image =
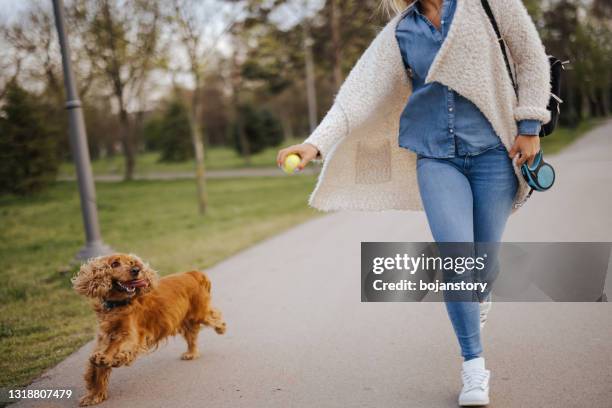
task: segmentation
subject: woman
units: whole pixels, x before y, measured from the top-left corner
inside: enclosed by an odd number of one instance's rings
[[[539,127],[550,120],[550,113],[546,108],[550,93],[548,60],[534,24],[520,0],[489,0],[491,7],[507,46],[518,88],[517,98],[494,31],[480,0],[385,0],[384,5],[397,14],[377,36],[359,60],[340,89],[331,108],[315,131],[303,143],[279,151],[277,159],[279,166],[291,152],[302,157],[299,170],[316,158],[324,161],[323,169],[309,202],[313,207],[326,211],[345,209],[374,210],[424,208],[433,237],[438,242],[500,242],[508,215],[526,199],[528,187],[520,175],[520,164],[531,161],[539,150]],[[490,307],[490,298],[475,302],[445,302],[464,359],[462,373],[463,386],[459,398],[459,405],[484,405],[489,403],[489,376],[482,354],[480,331]]]

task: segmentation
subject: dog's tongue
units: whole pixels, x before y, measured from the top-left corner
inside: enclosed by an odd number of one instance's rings
[[[128,285],[132,287],[143,287],[147,286],[147,281],[143,279],[137,279],[139,280],[134,280],[127,282],[127,286]]]

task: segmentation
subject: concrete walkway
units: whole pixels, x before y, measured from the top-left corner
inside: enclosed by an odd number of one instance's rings
[[[109,400],[100,407],[455,407],[460,386],[458,349],[443,304],[433,303],[360,303],[360,241],[431,241],[423,213],[389,212],[383,213],[339,213],[315,219],[253,247],[221,263],[209,271],[213,281],[214,300],[227,317],[228,333],[223,337],[206,330],[200,337],[203,358],[189,363],[178,359],[185,346],[179,337],[156,352],[137,361],[132,367],[114,370],[111,380]],[[609,407],[612,403],[612,305],[599,303],[496,303],[483,336],[488,365],[492,370],[492,407]],[[511,241],[612,241],[612,120],[586,136],[561,155],[549,160],[557,167],[558,185],[550,192],[536,195],[510,222],[505,239]],[[32,384],[31,388],[73,388],[79,396],[83,393],[82,371],[92,344],[87,345]],[[16,406],[76,406],[76,400],[62,403],[21,403]]]
[[[249,177],[281,177],[286,175],[281,170],[275,167],[254,167],[252,168],[240,168],[220,170],[208,170],[206,173],[206,179],[212,179],[240,178]],[[152,172],[142,174],[138,173],[134,175],[134,180],[144,180],[148,181],[163,180],[183,180],[194,179],[195,175],[193,171],[189,172]],[[124,178],[122,174],[96,174],[93,179],[97,182],[121,182]],[[310,166],[303,170],[303,174],[318,174],[319,167]],[[75,176],[62,176],[57,179],[59,181],[76,181]]]

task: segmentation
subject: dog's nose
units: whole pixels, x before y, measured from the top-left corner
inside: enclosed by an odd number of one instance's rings
[[[140,268],[135,266],[136,267],[132,267],[130,271],[132,276],[134,277],[138,276],[139,272],[140,272]]]

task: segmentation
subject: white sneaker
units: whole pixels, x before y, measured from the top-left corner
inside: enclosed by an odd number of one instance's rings
[[[488,314],[490,311],[492,307],[492,296],[490,293],[486,300],[482,302],[479,304],[480,312],[480,328],[483,329],[487,321]]]
[[[460,406],[480,406],[489,404],[489,387],[490,371],[485,369],[485,362],[484,358],[480,357],[475,359],[470,360],[463,363],[462,375],[463,387],[458,401]]]

